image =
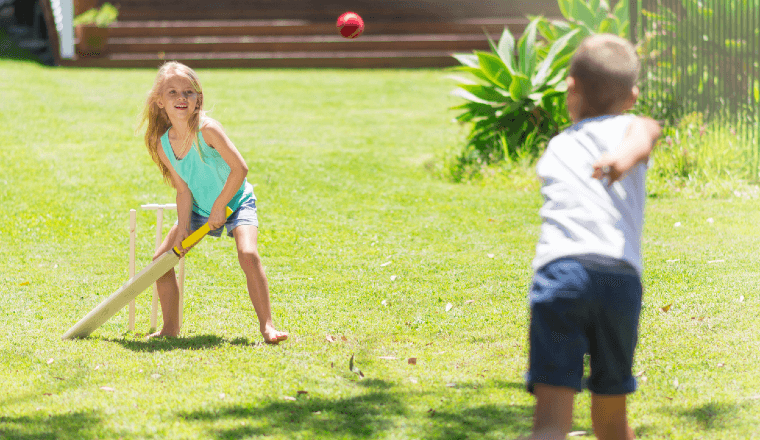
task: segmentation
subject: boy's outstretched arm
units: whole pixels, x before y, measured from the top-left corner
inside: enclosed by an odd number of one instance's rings
[[[609,185],[620,179],[632,168],[640,162],[647,161],[657,140],[661,136],[662,130],[658,122],[650,118],[644,117],[636,117],[629,126],[620,148],[612,154],[604,154],[594,163],[592,177],[601,180],[607,177]]]

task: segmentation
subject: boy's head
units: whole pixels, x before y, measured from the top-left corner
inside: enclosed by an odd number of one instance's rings
[[[567,80],[568,86],[567,102],[571,118],[576,122],[586,118],[604,115],[621,113],[631,108],[635,102],[638,95],[637,83],[640,67],[640,63],[633,45],[623,38],[609,34],[598,34],[585,38],[572,58]]]

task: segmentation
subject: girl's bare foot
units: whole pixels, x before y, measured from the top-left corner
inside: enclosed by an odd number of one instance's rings
[[[266,343],[275,345],[282,341],[288,340],[288,333],[276,330],[272,325],[260,331],[262,334]]]
[[[162,330],[156,332],[148,335],[146,338],[148,339],[160,337],[177,337],[179,333],[178,331],[176,332],[167,331],[166,329],[162,329]]]

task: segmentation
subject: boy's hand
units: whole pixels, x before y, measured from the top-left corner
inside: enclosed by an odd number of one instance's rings
[[[592,177],[603,181],[608,186],[619,180],[638,163],[647,161],[654,146],[662,131],[658,122],[650,118],[642,117],[636,117],[629,126],[619,149],[613,154],[603,154],[593,165]]]
[[[635,164],[635,162],[618,157],[605,153],[593,164],[593,170],[592,177],[598,180],[602,180],[608,186],[622,178]]]
[[[212,209],[208,218],[207,222],[211,230],[217,229],[221,227],[226,223],[227,219],[225,211],[225,206],[218,208],[215,204]]]

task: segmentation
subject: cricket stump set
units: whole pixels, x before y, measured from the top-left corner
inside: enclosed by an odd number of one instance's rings
[[[98,305],[64,334],[62,339],[82,338],[86,337],[129,303],[133,304],[136,297],[154,283],[159,278],[178,264],[182,258],[180,256],[180,250],[176,247],[168,251],[153,261],[137,274],[133,276],[134,266],[134,237],[135,223],[131,220],[137,216],[133,209],[130,213],[130,278],[126,283]],[[186,238],[181,244],[184,249],[194,245],[210,231],[210,227],[205,224]],[[143,209],[154,209],[158,210],[157,246],[161,244],[161,234],[163,218],[163,209],[168,209],[166,205],[145,205],[150,207]],[[157,303],[157,297],[154,286],[154,294],[151,326],[155,326]],[[130,330],[134,325],[133,306],[130,306]],[[226,213],[227,218],[233,213],[229,206]],[[180,296],[180,310],[182,306],[182,296]]]

